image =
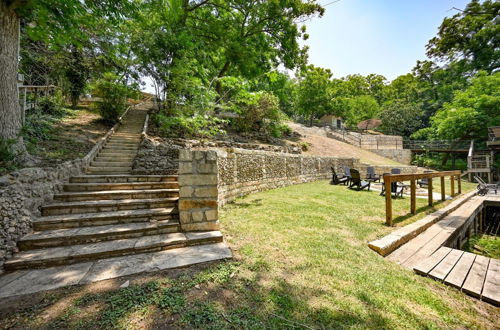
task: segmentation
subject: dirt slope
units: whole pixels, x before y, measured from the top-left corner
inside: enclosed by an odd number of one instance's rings
[[[342,157],[359,158],[364,163],[375,165],[404,165],[388,158],[380,156],[367,150],[330,138],[326,137],[324,130],[312,127],[312,128],[301,125],[301,124],[289,122],[288,125],[295,131],[302,135],[298,142],[306,142],[310,144],[308,151],[304,152],[306,154],[313,155]]]

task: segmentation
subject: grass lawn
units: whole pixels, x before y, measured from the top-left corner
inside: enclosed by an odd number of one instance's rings
[[[471,237],[465,246],[464,250],[474,253],[497,259],[500,259],[500,239],[496,236],[484,234],[478,234],[480,235],[475,235]]]
[[[409,329],[436,328],[494,328],[499,326],[500,313],[499,309],[469,297],[454,289],[418,275],[384,259],[367,247],[367,242],[388,233],[393,229],[385,226],[384,199],[375,192],[357,192],[322,181],[293,186],[250,195],[226,206],[220,214],[224,235],[236,254],[234,260],[155,274],[129,277],[131,285],[127,288],[118,288],[126,279],[104,281],[81,287],[64,288],[8,302],[9,310],[0,311],[0,328],[94,328],[175,328],[248,329],[361,328],[405,328]],[[409,198],[394,200],[394,213],[402,219],[397,225],[407,224],[423,216],[424,212],[413,217],[404,217],[409,208]],[[420,209],[428,212],[425,199],[416,199]],[[471,189],[476,185],[464,184],[464,190]]]

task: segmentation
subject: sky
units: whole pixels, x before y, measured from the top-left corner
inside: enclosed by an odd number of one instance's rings
[[[350,74],[361,74],[366,75],[372,73],[381,74],[391,80],[402,74],[409,73],[418,60],[426,59],[425,52],[425,46],[430,39],[436,35],[443,19],[458,13],[452,7],[464,9],[469,0],[341,0],[330,5],[325,6],[326,12],[322,18],[313,18],[305,23],[310,39],[301,43],[309,46],[309,62],[317,66],[332,69],[333,76],[337,78]],[[326,5],[334,0],[318,0],[319,4]]]

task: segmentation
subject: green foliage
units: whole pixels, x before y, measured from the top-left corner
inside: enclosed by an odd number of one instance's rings
[[[65,104],[64,99],[60,90],[57,90],[54,95],[50,96],[44,96],[37,99],[37,110],[44,114],[53,116],[60,117],[66,113],[66,109],[64,108]]]
[[[179,114],[171,116],[163,114],[156,114],[153,118],[159,128],[161,135],[167,137],[175,137],[194,138],[192,137],[205,138],[212,137],[219,134],[223,134],[226,132],[221,128],[226,121],[213,116],[198,114],[191,116],[184,116]]]
[[[496,259],[500,259],[500,240],[498,236],[482,234],[478,235],[471,236],[464,247],[464,250],[477,254],[483,255],[492,258]]]
[[[129,93],[129,88],[125,85],[118,81],[118,77],[111,73],[105,73],[101,79],[97,80],[93,86],[93,93],[101,99],[96,102],[95,106],[100,113],[103,120],[113,123],[117,122],[118,119],[125,110],[127,102],[127,96]]]
[[[382,120],[382,124],[380,128],[386,134],[396,135],[409,136],[421,127],[421,121],[422,111],[418,104],[406,103],[402,101],[395,101],[384,104],[383,109],[380,114],[380,119]]]
[[[443,61],[462,63],[464,71],[473,71],[484,70],[490,73],[498,69],[500,65],[500,49],[498,46],[500,43],[500,27],[498,20],[500,9],[500,2],[489,0],[482,1],[476,0],[472,0],[464,10],[449,18],[444,19],[439,29],[438,35],[430,40],[427,46],[427,55]]]
[[[329,69],[324,69],[310,65],[300,72],[298,85],[297,86],[297,99],[296,104],[298,113],[308,119],[311,126],[315,117],[317,118],[332,111],[332,96],[330,91],[331,83],[330,79],[332,75]]]
[[[360,95],[345,99],[344,98],[344,103],[347,110],[346,113],[347,120],[347,124],[352,126],[356,126],[359,122],[364,120],[378,117],[380,111],[380,107],[376,99],[369,95]]]
[[[442,109],[438,111],[432,119],[432,126],[438,137],[445,139],[484,139],[487,135],[487,127],[500,125],[500,113],[498,110],[500,106],[500,73],[496,73],[489,75],[483,72],[477,75],[472,81],[470,86],[466,90],[457,92],[451,102],[445,103]]]
[[[16,160],[17,155],[13,147],[16,142],[16,139],[9,139],[0,137],[0,176],[5,172],[10,171],[15,169],[17,165]]]
[[[276,136],[280,136],[282,127],[281,122],[284,117],[279,108],[279,101],[277,97],[270,93],[266,92],[259,92],[257,93],[241,93],[238,97],[233,108],[238,115],[232,122],[235,129],[240,132],[271,132]]]

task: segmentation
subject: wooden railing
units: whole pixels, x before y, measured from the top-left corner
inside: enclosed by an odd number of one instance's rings
[[[391,192],[392,183],[399,182],[410,181],[410,210],[411,214],[416,214],[416,188],[417,180],[427,179],[427,187],[428,205],[433,206],[433,178],[440,177],[441,189],[441,199],[443,202],[446,198],[445,189],[445,177],[450,176],[450,195],[455,197],[455,179],[457,179],[458,187],[458,194],[461,194],[461,171],[445,171],[441,172],[437,172],[418,174],[388,174],[384,175],[386,210],[386,225],[393,226],[392,203],[392,190]]]

